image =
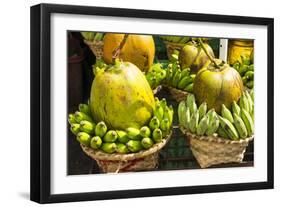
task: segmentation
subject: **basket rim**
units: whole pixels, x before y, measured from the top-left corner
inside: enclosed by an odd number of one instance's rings
[[[115,153],[111,154],[106,153],[100,150],[96,150],[81,144],[80,145],[82,149],[86,154],[94,159],[100,160],[117,161],[127,161],[142,158],[152,154],[159,151],[159,150],[165,146],[167,142],[171,139],[172,135],[172,128],[167,136],[164,138],[163,138],[161,142],[154,144],[154,146],[148,149],[145,149],[140,151],[136,153],[123,154],[119,154]]]
[[[180,93],[187,95],[188,93],[188,92],[174,87],[167,85],[163,85],[170,90]]]
[[[181,126],[180,127],[181,131],[186,135],[196,139],[202,141],[214,142],[224,144],[245,144],[253,140],[254,138],[254,134],[251,136],[244,139],[235,140],[231,140],[215,136],[203,136],[205,135],[200,136],[189,132],[186,130]]]

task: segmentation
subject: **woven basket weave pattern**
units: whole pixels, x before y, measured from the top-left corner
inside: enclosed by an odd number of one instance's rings
[[[165,86],[169,91],[169,92],[173,98],[174,99],[178,102],[183,101],[181,100],[186,100],[186,98],[188,94],[188,92],[174,88],[170,86]]]
[[[84,40],[85,44],[87,44],[93,53],[96,57],[96,59],[102,59],[103,55],[103,45],[104,45],[103,41],[96,41],[92,42],[90,41]]]
[[[105,153],[100,150],[95,150],[91,148],[81,145],[82,149],[87,155],[96,160],[101,170],[106,173],[114,173],[130,171],[138,171],[155,169],[158,164],[158,153],[166,144],[170,140],[172,132],[168,136],[160,142],[155,144],[154,146],[147,150],[143,150],[137,153],[123,154],[109,154]]]
[[[184,45],[185,44],[174,43],[166,41],[164,41],[166,47],[168,59],[171,59],[171,55],[172,55],[174,50],[181,50]]]
[[[190,133],[183,130],[187,137],[190,144],[190,147],[193,153],[201,168],[205,168],[214,165],[226,163],[232,163],[234,162],[239,163],[243,161],[245,151],[250,141],[252,141],[254,137],[253,136],[243,139],[237,141],[229,140],[217,137],[211,136],[199,136]]]

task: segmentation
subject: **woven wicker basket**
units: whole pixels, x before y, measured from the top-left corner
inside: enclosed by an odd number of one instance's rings
[[[166,41],[164,41],[166,47],[168,59],[171,59],[171,55],[172,55],[174,50],[181,50],[182,48],[185,44],[174,43]]]
[[[213,136],[199,136],[190,133],[181,128],[181,129],[186,135],[190,145],[190,147],[194,156],[198,162],[201,168],[206,168],[212,165],[227,163],[241,163],[243,160],[245,151],[247,146],[248,146],[249,142],[253,140],[254,136],[243,139],[236,141],[226,139]]]
[[[178,89],[174,88],[170,86],[165,85],[165,89],[166,87],[174,100],[175,99],[178,103],[179,102],[183,100],[186,100],[186,98],[188,94],[188,92]]]
[[[103,41],[92,41],[94,42],[90,41],[84,40],[84,43],[88,45],[91,50],[96,57],[96,59],[101,59],[103,56],[103,45],[104,45]]]
[[[95,150],[91,148],[85,146],[81,144],[82,149],[87,155],[96,160],[96,161],[102,172],[109,173],[113,173],[133,171],[139,171],[155,169],[158,165],[158,154],[162,147],[163,148],[170,139],[172,132],[164,139],[160,142],[155,144],[154,146],[147,150],[143,150],[137,153],[123,154],[109,154],[105,153],[100,150]]]

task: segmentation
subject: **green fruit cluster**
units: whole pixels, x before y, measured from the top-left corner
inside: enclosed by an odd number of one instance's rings
[[[165,41],[176,43],[181,44],[185,44],[191,40],[191,37],[183,36],[161,36],[161,39]]]
[[[172,55],[171,63],[168,66],[166,74],[166,84],[175,88],[186,91],[190,93],[194,92],[193,91],[193,82],[195,78],[196,74],[191,74],[191,73],[189,68],[185,68],[181,69],[179,63],[178,58],[179,52],[176,50],[175,50]]]
[[[95,32],[97,33],[93,32],[81,32],[81,34],[85,40],[90,41],[102,41],[104,37],[105,34],[103,33]]]
[[[239,61],[238,61],[231,66],[236,69],[239,73],[242,78],[242,79],[244,86],[248,87],[249,89],[253,89],[254,85],[254,65],[251,61],[250,58],[241,56],[242,62],[241,64]]]
[[[103,121],[95,124],[92,118],[89,105],[85,104],[79,104],[79,111],[77,111],[73,114],[69,114],[68,121],[70,125],[70,129],[72,133],[76,135],[77,141],[86,146],[95,149],[99,149],[106,153],[112,154],[113,153],[125,154],[130,153],[135,153],[141,150],[148,149],[156,143],[160,142],[170,133],[173,120],[173,110],[172,106],[167,106],[166,99],[158,100],[156,97],[156,106],[153,115],[154,115],[148,123],[148,126],[144,126],[139,129],[130,127],[125,130],[109,129]]]
[[[254,98],[253,91],[249,92],[245,91],[240,98],[238,103],[234,102],[233,101],[231,110],[227,108],[223,103],[221,113],[217,114],[215,110],[211,109],[207,112],[207,104],[204,102],[198,107],[196,103],[194,95],[190,94],[188,95],[186,100],[179,103],[178,109],[178,113],[179,121],[180,125],[188,131],[192,133],[196,134],[200,136],[204,135],[211,136],[216,136],[230,139],[234,140],[243,139],[250,136],[254,134]]]
[[[103,59],[97,59],[96,62],[92,67],[93,72],[95,76],[100,72],[104,71],[106,69],[107,65],[104,61]]]
[[[146,78],[148,82],[152,89],[158,88],[157,87],[157,86],[161,85],[162,81],[165,80],[166,76],[166,71],[161,63],[157,63],[152,65],[146,75]]]

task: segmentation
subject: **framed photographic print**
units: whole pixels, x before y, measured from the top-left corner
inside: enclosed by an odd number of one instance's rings
[[[273,41],[273,19],[265,18],[187,13],[47,4],[31,6],[31,200],[41,203],[63,202],[186,194],[261,189],[273,188]]]

